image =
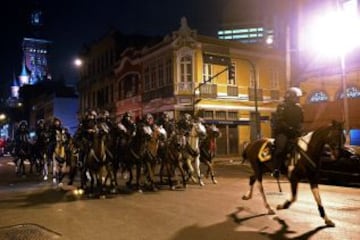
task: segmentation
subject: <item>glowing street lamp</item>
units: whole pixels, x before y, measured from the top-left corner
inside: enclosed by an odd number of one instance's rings
[[[1,113],[0,116],[0,121],[2,121],[6,119],[6,115],[3,113]]]
[[[80,58],[76,58],[74,61],[74,65],[77,67],[81,67],[83,63],[81,59]]]
[[[360,40],[360,19],[358,15],[358,11],[356,1],[347,1],[346,4],[339,4],[335,10],[323,13],[322,13],[315,19],[313,19],[306,35],[306,44],[305,48],[313,52],[317,52],[317,57],[337,57],[340,59],[341,69],[341,76],[343,96],[344,112],[343,117],[347,138],[350,130],[349,121],[349,113],[347,95],[346,70],[345,57],[347,53],[359,46]]]

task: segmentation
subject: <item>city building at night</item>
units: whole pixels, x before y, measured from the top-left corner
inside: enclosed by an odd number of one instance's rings
[[[147,113],[151,113],[156,117],[165,112],[171,117],[177,119],[184,113],[189,113],[202,116],[206,122],[215,124],[221,129],[222,137],[218,142],[218,155],[235,155],[239,154],[242,143],[263,136],[271,136],[270,119],[285,90],[285,62],[277,50],[262,46],[245,44],[238,42],[222,40],[217,38],[201,35],[189,27],[186,18],[182,18],[179,29],[165,36],[155,44],[143,46],[135,49],[130,45],[119,54],[108,52],[108,56],[118,56],[116,64],[110,65],[113,73],[102,74],[108,78],[100,78],[93,69],[101,69],[102,64],[90,56],[83,55],[84,64],[81,68],[79,86],[80,104],[82,111],[91,108],[100,109],[105,106],[103,95],[108,102],[115,102],[110,113],[119,120],[125,111],[130,111],[139,117]]]

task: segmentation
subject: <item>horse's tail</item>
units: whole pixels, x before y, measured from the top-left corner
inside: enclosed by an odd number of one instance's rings
[[[242,152],[241,157],[242,155],[242,160],[241,162],[242,164],[245,163],[245,162],[248,158],[247,153],[247,149],[250,143],[251,142],[245,141],[244,141],[242,145]]]

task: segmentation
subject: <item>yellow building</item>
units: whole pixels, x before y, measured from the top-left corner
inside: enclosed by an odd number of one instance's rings
[[[81,100],[81,109],[109,106],[114,119],[119,120],[124,112],[131,111],[138,117],[147,113],[153,114],[155,118],[166,112],[176,120],[184,113],[188,113],[200,115],[209,123],[214,123],[221,129],[222,137],[217,140],[217,155],[239,155],[242,143],[263,136],[271,136],[270,118],[286,89],[285,72],[285,62],[280,52],[263,46],[249,45],[219,39],[201,35],[189,27],[185,18],[181,18],[180,28],[166,36],[155,44],[145,46],[141,49],[130,46],[120,53],[109,55],[118,57],[113,65],[113,72],[104,71],[104,77],[99,74],[92,74],[91,69],[102,69],[95,66],[100,61],[95,61],[85,68],[79,85]],[[112,49],[112,42],[106,49]],[[105,88],[104,95],[99,93]],[[89,59],[97,59],[90,56]],[[105,85],[110,87],[106,90]]]
[[[211,37],[199,35],[195,30],[190,29],[184,17],[181,21],[180,29],[165,37],[163,41],[156,45],[143,51],[139,61],[142,66],[142,84],[143,92],[142,97],[143,113],[151,113],[157,116],[164,112],[177,119],[184,113],[194,113],[201,116],[209,123],[214,123],[221,129],[222,138],[218,139],[218,155],[237,155],[243,142],[252,140],[261,136],[271,136],[271,129],[270,122],[271,116],[283,94],[285,87],[285,63],[280,53],[272,49],[256,46],[245,45],[240,43],[221,40]],[[256,117],[258,112],[259,118]]]

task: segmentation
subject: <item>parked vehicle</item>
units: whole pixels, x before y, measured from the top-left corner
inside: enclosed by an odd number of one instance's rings
[[[3,156],[5,152],[6,143],[5,139],[1,138],[0,139],[0,156]]]
[[[343,149],[339,158],[335,160],[331,161],[323,161],[320,173],[321,178],[325,179],[331,182],[338,183],[348,184],[352,183],[356,183],[360,184],[360,146],[355,146],[349,145]]]

